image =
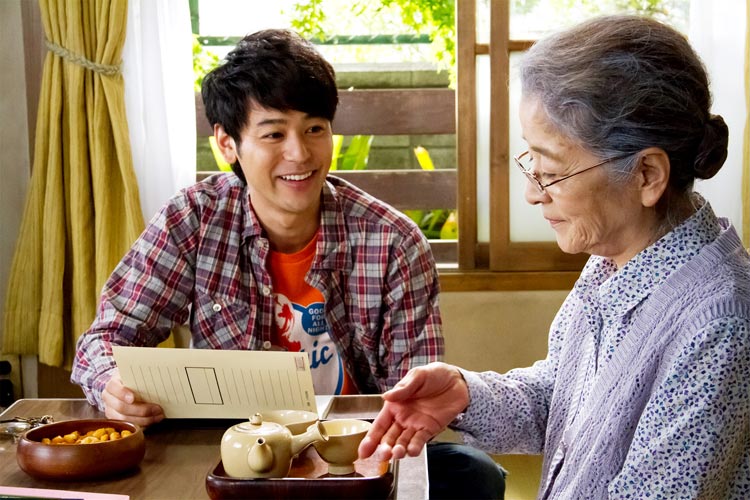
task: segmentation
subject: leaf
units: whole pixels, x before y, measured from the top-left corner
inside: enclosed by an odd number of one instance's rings
[[[451,210],[447,218],[440,231],[440,239],[458,239],[458,231],[457,216],[455,210]]]
[[[412,209],[410,210],[408,209],[403,211],[407,216],[419,226],[421,227],[424,216],[425,215],[424,210]]]
[[[372,143],[373,137],[372,135],[356,135],[353,136],[345,153],[341,157],[341,170],[364,170],[366,167],[368,162],[370,149]]]
[[[232,171],[231,166],[224,158],[219,149],[214,136],[209,136],[208,139],[214,158],[220,171]]]
[[[341,150],[343,142],[343,135],[335,134],[332,137],[333,148],[332,151],[332,158],[331,163],[330,170],[334,171],[338,169],[338,160],[341,154]]]
[[[419,164],[422,170],[427,170],[431,171],[436,169],[435,168],[428,151],[422,146],[418,146],[414,148],[414,153]]]

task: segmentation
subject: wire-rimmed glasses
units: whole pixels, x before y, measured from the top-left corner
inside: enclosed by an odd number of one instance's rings
[[[630,153],[608,158],[594,165],[565,176],[559,178],[547,183],[542,183],[536,173],[531,168],[524,166],[524,161],[531,161],[522,159],[528,156],[530,152],[527,150],[513,158],[517,166],[530,182],[538,188],[541,193],[546,193],[546,188],[597,167],[612,161],[622,159],[633,155]]]

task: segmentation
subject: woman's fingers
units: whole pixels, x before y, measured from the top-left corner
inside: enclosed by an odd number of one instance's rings
[[[380,460],[398,459],[408,456],[416,456],[420,454],[422,449],[428,440],[432,438],[432,434],[428,430],[404,426],[393,420],[385,428],[386,422],[381,422],[377,432],[373,433],[372,429],[359,445],[359,456],[364,459],[374,454]]]
[[[378,447],[380,442],[379,438],[371,437],[369,433],[368,433],[359,445],[358,452],[359,457],[363,459],[371,456],[375,452]]]
[[[433,437],[431,433],[426,430],[408,427],[402,429],[395,442],[392,446],[392,454],[394,458],[402,458],[406,456],[418,456],[427,442]]]
[[[422,384],[424,375],[422,373],[421,366],[410,370],[405,377],[398,382],[394,387],[383,394],[383,397],[386,401],[395,402],[403,401],[411,397],[415,394]]]
[[[396,440],[395,446],[399,446],[403,448],[405,453],[410,444],[412,439],[416,433],[416,430],[411,428],[404,428]]]
[[[426,430],[423,429],[416,432],[411,439],[407,447],[407,452],[409,456],[418,456],[421,452],[423,448],[430,439],[434,436]]]

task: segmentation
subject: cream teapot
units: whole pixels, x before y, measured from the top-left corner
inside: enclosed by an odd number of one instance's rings
[[[328,435],[319,420],[313,424],[302,434],[294,435],[284,426],[273,422],[263,422],[261,413],[255,413],[248,421],[234,425],[225,431],[221,443],[221,456],[224,469],[227,475],[238,478],[276,478],[288,476],[291,467],[292,459],[307,447],[315,442],[328,440]]]

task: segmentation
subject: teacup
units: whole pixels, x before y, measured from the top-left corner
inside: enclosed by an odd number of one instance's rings
[[[328,436],[327,442],[320,441],[312,444],[322,459],[328,463],[328,472],[333,475],[344,475],[351,474],[355,471],[354,464],[358,457],[358,446],[372,426],[371,422],[355,419],[335,419],[321,422]]]
[[[317,413],[301,410],[268,410],[262,412],[263,420],[267,422],[274,422],[285,426],[295,435],[304,433],[310,425],[314,424],[318,419]]]

